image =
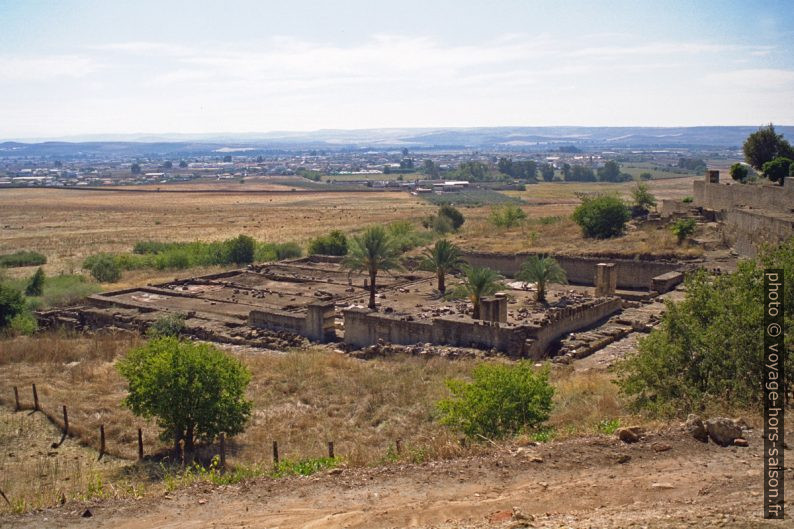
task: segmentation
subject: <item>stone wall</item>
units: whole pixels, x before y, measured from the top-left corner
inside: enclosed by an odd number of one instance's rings
[[[367,309],[352,308],[344,311],[345,343],[360,348],[376,344],[378,340],[399,345],[426,343],[497,350],[516,357],[528,356],[537,359],[544,357],[553,341],[570,332],[591,326],[621,309],[621,300],[617,298],[598,298],[550,313],[548,319],[540,324],[518,325],[448,317],[435,318],[431,321],[416,321],[408,317],[374,312]]]
[[[309,305],[306,312],[289,312],[275,309],[265,310],[251,310],[248,319],[248,326],[275,331],[285,331],[306,337],[313,341],[324,342],[335,339],[334,320],[334,302],[317,302]]]
[[[605,262],[614,263],[617,271],[617,287],[624,289],[650,290],[652,278],[671,271],[681,270],[682,264],[673,262],[587,257],[579,257],[559,255],[554,255],[554,257],[565,271],[569,282],[574,284],[593,285],[595,277],[597,264]],[[514,276],[520,269],[522,263],[532,254],[526,253],[507,254],[479,252],[464,252],[463,257],[471,266],[485,266],[496,270],[509,277]]]
[[[729,184],[720,183],[712,184],[704,180],[698,180],[693,183],[694,191],[694,205],[716,210],[730,210],[740,206],[748,206],[756,209],[760,209],[783,213],[791,214],[794,207],[794,178],[785,178],[785,186],[769,185],[751,185],[735,183]]]

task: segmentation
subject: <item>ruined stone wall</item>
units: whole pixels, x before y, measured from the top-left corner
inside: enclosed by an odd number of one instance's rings
[[[678,263],[659,261],[636,260],[555,255],[554,257],[565,271],[569,282],[576,284],[593,285],[596,271],[596,264],[604,262],[614,263],[617,271],[617,288],[636,289],[649,290],[652,278],[671,271],[679,270],[682,266]],[[464,252],[463,257],[471,266],[486,266],[496,270],[509,277],[514,276],[520,269],[522,263],[532,254],[528,253],[505,254],[478,252]]]
[[[732,246],[736,252],[744,256],[755,257],[758,249],[763,244],[779,245],[794,235],[794,215],[776,215],[745,208],[726,211],[722,213],[723,229],[723,236],[726,242]]]
[[[553,341],[570,332],[591,326],[621,309],[620,298],[600,298],[550,313],[548,321],[535,325],[514,325],[476,320],[445,317],[435,318],[432,322],[411,320],[398,316],[373,312],[366,309],[349,309],[344,311],[345,343],[357,347],[364,347],[376,344],[379,339],[389,343],[404,345],[423,343],[498,350],[512,356],[529,356],[533,358],[542,358]]]
[[[533,329],[533,341],[526,352],[528,356],[534,359],[539,359],[545,356],[550,345],[565,334],[590,327],[620,310],[622,302],[619,298],[598,298],[567,310],[556,316],[550,321]]]
[[[786,178],[784,186],[768,185],[722,184],[723,183],[712,184],[702,180],[698,180],[693,183],[694,191],[694,204],[705,208],[717,210],[729,210],[742,206],[747,206],[757,209],[761,209],[781,213],[791,213],[794,206],[794,178]]]
[[[306,336],[306,313],[293,313],[272,309],[274,310],[252,310],[249,314],[248,323],[250,327],[279,331],[285,331],[304,336]]]

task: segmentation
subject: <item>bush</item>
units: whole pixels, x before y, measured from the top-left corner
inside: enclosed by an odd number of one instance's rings
[[[747,166],[740,163],[734,163],[730,168],[730,175],[733,180],[744,183],[747,179],[749,172]]]
[[[22,313],[25,309],[25,303],[22,293],[18,290],[8,285],[0,283],[0,329],[5,329],[18,314]]]
[[[439,234],[444,235],[454,231],[454,227],[452,222],[450,218],[446,216],[442,215],[437,215],[431,218],[431,222],[429,227],[435,232]]]
[[[254,262],[255,244],[254,238],[244,235],[239,235],[239,236],[228,241],[227,243],[228,260],[232,263],[239,265],[248,264]]]
[[[38,323],[35,317],[30,312],[24,311],[19,313],[11,319],[7,330],[13,335],[22,335],[29,336],[34,334],[38,329]]]
[[[763,164],[762,169],[763,175],[771,181],[783,185],[784,178],[788,176],[790,171],[790,168],[794,163],[791,159],[783,157],[778,157]]]
[[[694,199],[695,198],[691,196],[687,196],[683,198],[682,202],[685,203],[692,203]]]
[[[429,243],[433,237],[432,233],[418,230],[416,225],[409,221],[397,221],[388,225],[386,230],[388,235],[401,253]]]
[[[129,393],[124,402],[135,414],[145,417],[155,417],[162,430],[161,439],[175,442],[184,441],[186,450],[193,450],[196,439],[211,443],[222,431],[228,436],[233,436],[243,431],[251,412],[251,402],[245,399],[245,391],[251,377],[247,369],[237,360],[209,344],[180,341],[175,338],[167,337],[152,340],[143,346],[132,350],[118,364],[119,372],[129,383]]]
[[[611,195],[599,195],[592,197],[582,197],[582,203],[574,210],[573,219],[581,228],[585,237],[594,238],[608,238],[617,236],[622,234],[626,223],[631,217],[629,209],[618,197]]]
[[[185,326],[185,315],[180,313],[175,314],[168,314],[160,317],[147,329],[146,334],[152,338],[161,337],[176,337],[182,332]]]
[[[759,260],[740,261],[736,273],[714,277],[702,270],[689,276],[686,281],[686,294],[684,300],[677,303],[669,302],[660,326],[648,336],[640,340],[637,352],[618,364],[618,382],[622,392],[631,397],[633,407],[660,415],[683,415],[710,405],[752,407],[760,410],[764,404],[764,341],[763,268],[782,268],[786,277],[794,277],[794,238],[786,244],[774,250],[764,252]],[[783,293],[785,350],[783,363],[787,364],[794,360],[794,284],[786,280]],[[782,394],[788,394],[794,381],[794,371],[786,369]]]
[[[650,172],[642,172],[639,176],[640,180],[646,180],[644,181],[650,180],[654,177],[653,176]]]
[[[548,419],[552,404],[553,389],[548,380],[548,369],[535,370],[531,361],[522,361],[512,365],[482,363],[472,371],[473,381],[448,380],[447,384],[452,396],[438,403],[438,408],[442,416],[440,421],[470,437],[503,438],[536,427]]]
[[[693,219],[679,219],[673,223],[670,229],[677,239],[677,243],[679,244],[683,243],[683,241],[694,233],[696,225],[696,221]]]
[[[45,280],[45,275],[42,268],[38,268],[37,270],[31,278],[26,287],[25,292],[27,296],[42,296]]]
[[[458,209],[451,205],[443,205],[439,208],[438,215],[440,216],[447,217],[450,221],[454,230],[456,231],[461,228],[465,221],[465,217]]]
[[[115,258],[109,254],[99,254],[88,257],[84,262],[83,267],[88,270],[97,281],[105,283],[113,283],[119,281],[121,277],[121,269]]]
[[[650,193],[648,186],[642,182],[638,182],[632,192],[633,206],[639,213],[644,214],[648,213],[650,209],[655,207],[657,203],[654,195]]]
[[[0,267],[6,267],[10,268],[14,267],[35,266],[40,266],[46,264],[47,260],[45,256],[39,253],[30,251],[18,251],[11,254],[4,255],[0,255]]]
[[[511,228],[520,225],[526,218],[525,212],[518,206],[514,204],[505,204],[505,205],[493,208],[489,217],[490,221],[494,226],[502,228]]]
[[[346,235],[341,230],[334,230],[327,234],[316,238],[309,243],[308,252],[311,255],[319,254],[320,255],[326,255],[343,256],[347,254],[348,248],[348,243]]]

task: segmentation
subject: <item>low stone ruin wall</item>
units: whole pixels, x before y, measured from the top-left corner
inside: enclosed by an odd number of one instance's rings
[[[569,333],[590,327],[620,310],[623,302],[618,298],[611,298],[598,298],[580,305],[564,309],[557,313],[550,315],[549,321],[533,329],[532,337],[533,341],[527,345],[526,355],[534,359],[546,357],[549,346],[556,340]]]
[[[596,265],[602,262],[614,263],[617,270],[617,287],[623,289],[651,290],[651,280],[655,277],[671,271],[676,271],[683,268],[682,264],[674,262],[569,256],[561,255],[553,256],[565,271],[569,282],[576,284],[594,285],[596,270]],[[498,253],[472,252],[463,252],[463,259],[472,266],[483,266],[491,268],[509,277],[513,277],[520,269],[523,262],[529,257],[537,254],[527,253],[506,254]]]
[[[309,305],[306,311],[296,312],[290,312],[273,309],[268,310],[260,309],[250,311],[248,321],[249,327],[278,331],[285,331],[306,337],[313,341],[324,342],[336,339],[334,320],[334,302],[317,302]]]
[[[365,309],[352,308],[344,311],[345,343],[357,347],[365,347],[376,344],[380,340],[393,344],[408,345],[423,343],[498,350],[511,356],[541,358],[546,355],[549,345],[564,334],[593,325],[621,309],[621,300],[617,298],[597,298],[578,305],[551,311],[545,321],[539,324],[515,325],[477,320],[443,317],[435,318],[431,321],[417,321],[405,316],[378,313]]]
[[[794,178],[785,178],[784,186],[770,185],[751,185],[736,183],[729,184],[711,183],[706,180],[698,180],[693,182],[694,196],[694,205],[716,210],[730,210],[737,207],[744,206],[776,212],[790,214],[794,205]]]

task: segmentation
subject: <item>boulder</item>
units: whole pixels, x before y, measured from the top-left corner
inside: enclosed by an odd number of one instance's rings
[[[721,417],[709,419],[705,423],[706,428],[709,437],[712,441],[721,446],[730,446],[736,438],[742,438],[742,429],[734,423],[732,419]]]
[[[632,443],[640,441],[644,435],[644,429],[640,427],[635,426],[631,427],[620,428],[615,431],[616,436],[625,443]]]
[[[696,439],[702,442],[708,442],[708,432],[701,418],[694,414],[689,414],[685,424],[685,430]]]

